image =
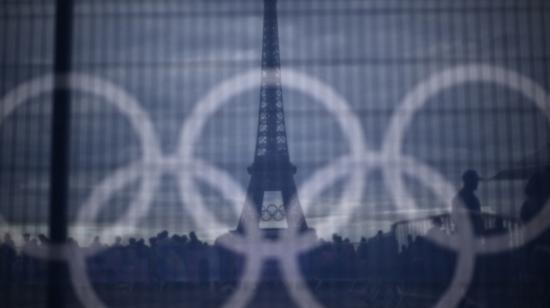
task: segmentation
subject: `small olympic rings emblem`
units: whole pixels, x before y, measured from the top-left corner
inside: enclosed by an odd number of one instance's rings
[[[282,221],[285,217],[285,210],[283,205],[277,205],[272,203],[267,205],[263,210],[262,208],[261,216],[261,220],[265,222],[270,221]]]

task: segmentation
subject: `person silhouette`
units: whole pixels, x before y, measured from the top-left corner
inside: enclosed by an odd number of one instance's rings
[[[538,172],[532,175],[528,181],[525,187],[524,192],[526,199],[521,208],[520,216],[522,221],[525,223],[528,222],[535,216],[543,209],[546,202],[550,196],[550,167],[546,167],[542,172]]]
[[[483,222],[481,216],[481,204],[475,193],[479,185],[481,178],[475,170],[470,169],[464,172],[462,176],[463,186],[452,201],[453,209],[452,207],[453,212],[467,210],[474,232],[479,235],[483,230]]]
[[[550,254],[550,230],[547,229],[535,239],[523,245],[524,260],[521,268],[525,268],[524,272],[528,274],[534,282],[537,288],[530,288],[526,290],[527,294],[521,296],[537,297],[542,298],[536,290],[545,290],[550,283],[550,267],[548,264],[548,257]],[[529,223],[536,217],[540,215],[550,198],[550,165],[543,170],[538,171],[531,176],[527,182],[524,189],[525,199],[520,212],[520,217],[523,223]],[[541,304],[545,307],[550,307],[550,299],[545,298]],[[540,218],[548,219],[544,216]]]

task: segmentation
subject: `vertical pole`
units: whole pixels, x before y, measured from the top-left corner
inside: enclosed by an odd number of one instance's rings
[[[53,104],[50,177],[49,222],[49,234],[52,246],[65,245],[67,238],[67,207],[69,167],[70,113],[70,105],[71,93],[64,83],[71,70],[73,13],[73,0],[56,0],[54,62],[55,86],[53,97]],[[49,266],[48,301],[48,308],[62,308],[66,306],[65,298],[68,284],[67,265],[62,262],[51,260]]]

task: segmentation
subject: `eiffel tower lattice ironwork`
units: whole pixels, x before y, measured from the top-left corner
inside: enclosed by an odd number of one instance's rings
[[[264,0],[263,40],[262,53],[262,66],[259,114],[254,162],[247,170],[251,176],[247,192],[247,204],[252,204],[259,221],[258,228],[264,229],[284,229],[280,226],[271,228],[267,222],[267,228],[261,226],[262,222],[271,221],[279,222],[285,219],[287,225],[296,227],[298,231],[304,231],[308,229],[307,224],[297,197],[297,191],[294,179],[296,168],[290,161],[288,149],[281,82],[280,59],[277,13],[277,0]],[[244,232],[246,219],[251,219],[250,208],[245,206],[236,231]],[[287,215],[291,202],[295,202],[292,207],[293,215]]]

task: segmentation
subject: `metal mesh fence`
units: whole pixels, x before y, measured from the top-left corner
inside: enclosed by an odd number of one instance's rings
[[[359,291],[358,284],[385,280],[368,271],[388,251],[372,249],[372,259],[360,255],[365,239],[394,236],[396,226],[404,230],[420,221],[427,222],[450,209],[431,187],[444,186],[435,173],[459,190],[463,171],[473,168],[483,178],[476,193],[481,203],[481,211],[496,220],[491,229],[497,229],[500,216],[515,227],[530,215],[529,182],[550,164],[549,105],[539,90],[549,91],[548,30],[549,3],[542,0],[468,0],[456,1],[426,0],[304,1],[278,0],[279,39],[287,136],[291,161],[298,168],[295,178],[300,196],[320,171],[347,155],[367,159],[367,154],[353,153],[358,142],[382,157],[350,196],[351,168],[342,176],[326,173],[335,180],[305,205],[305,218],[321,239],[352,244],[359,272],[371,273],[345,280],[346,274],[333,274],[353,285],[344,287],[362,294],[355,298],[335,292],[328,296],[314,287],[330,281],[329,266],[312,279],[307,269],[301,270],[321,305],[332,307],[343,296],[351,307],[355,303],[404,305],[367,292],[386,292],[370,285]],[[236,227],[245,200],[236,203],[226,192],[236,185],[245,192],[251,178],[246,169],[253,161],[257,129],[261,71],[263,1],[184,0],[103,1],[75,0],[72,25],[71,74],[65,82],[71,94],[68,194],[68,236],[82,247],[113,247],[86,257],[91,289],[70,291],[75,304],[117,306],[222,305],[237,287],[211,286],[224,283],[223,257],[213,247],[216,240]],[[54,73],[56,1],[41,0],[1,1],[0,9],[0,228],[3,262],[14,262],[13,271],[3,264],[2,294],[8,295],[8,307],[45,306],[45,259],[25,256],[24,250],[48,245],[38,235],[48,235],[51,179],[53,82]],[[396,187],[388,185],[382,164],[411,168],[418,164],[435,171],[422,180],[414,174],[399,175],[417,205],[401,204],[391,194]],[[411,122],[404,129],[401,152],[416,161],[394,161],[401,158],[383,152],[391,136],[393,124],[404,123],[410,115]],[[398,287],[388,289],[403,302],[421,301],[420,306],[433,306],[444,289],[435,288],[433,297],[423,301],[403,290],[402,279],[396,274],[390,278]],[[463,297],[483,307],[498,303],[480,286],[484,273],[476,273],[471,292]],[[247,81],[227,82],[256,71],[259,83],[248,86]],[[151,252],[169,239],[185,248]],[[335,98],[305,92],[303,87],[317,93],[336,93],[345,104],[334,104]],[[196,234],[203,254],[191,252],[191,234]],[[271,305],[261,287],[253,303]],[[411,239],[400,233],[398,250],[401,254]],[[208,110],[208,99],[223,101],[217,110]],[[513,282],[503,278],[501,292],[515,288]],[[207,292],[187,284],[212,282]],[[18,251],[13,260],[7,257],[10,240]],[[421,109],[403,104],[423,97]],[[360,124],[361,140],[350,131],[353,123]],[[110,283],[120,286],[131,285],[129,295],[122,289],[110,290]],[[141,299],[129,300],[137,290],[144,290]],[[322,86],[322,90],[303,83],[313,80]],[[518,291],[514,308],[527,293]],[[333,273],[354,271],[336,266]],[[525,282],[536,284],[541,281],[529,276]],[[141,265],[124,267],[125,259]],[[304,306],[291,295],[290,302]],[[155,253],[164,256],[158,260],[150,256]],[[296,72],[309,78],[294,78]]]

